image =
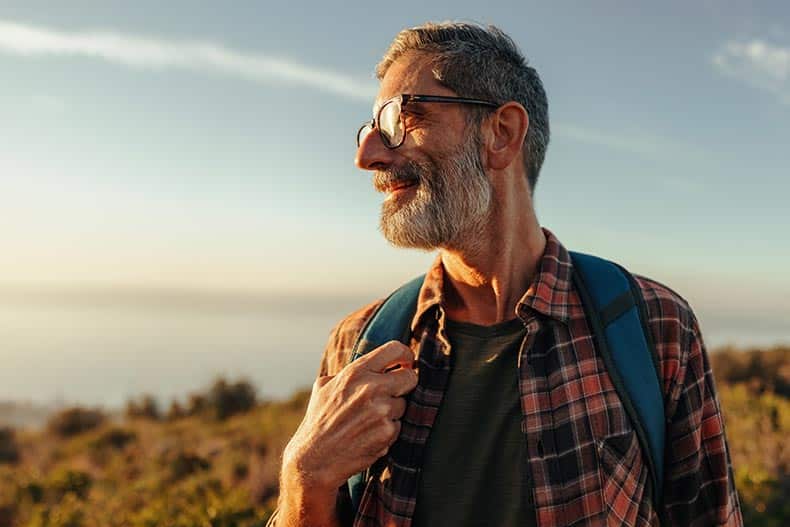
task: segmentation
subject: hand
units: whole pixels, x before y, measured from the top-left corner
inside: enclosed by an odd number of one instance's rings
[[[414,369],[414,354],[408,347],[397,341],[390,341],[352,362],[335,376],[322,376],[316,379],[304,418],[284,451],[283,465],[293,468],[302,481],[315,488],[334,491],[352,475],[367,468],[384,455],[397,438],[401,427],[400,420],[406,409],[405,395],[416,388],[418,377]]]

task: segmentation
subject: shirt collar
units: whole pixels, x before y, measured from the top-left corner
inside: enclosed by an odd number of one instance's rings
[[[517,304],[515,315],[526,320],[534,311],[566,323],[569,319],[571,308],[579,304],[571,294],[572,288],[572,266],[570,254],[551,231],[544,227],[542,229],[546,238],[546,245],[544,253],[539,262],[538,271],[528,289]],[[444,268],[441,259],[441,254],[437,256],[426,275],[418,296],[417,309],[411,324],[413,332],[428,319],[432,317],[438,319],[443,303]]]

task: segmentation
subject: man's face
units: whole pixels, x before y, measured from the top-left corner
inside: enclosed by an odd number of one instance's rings
[[[362,142],[357,153],[356,163],[361,168],[375,171],[373,181],[376,189],[387,194],[381,209],[380,228],[386,239],[395,246],[430,250],[436,248],[472,248],[482,236],[490,215],[493,192],[480,159],[480,135],[476,125],[467,125],[465,109],[457,104],[410,103],[402,110],[406,133],[402,147],[392,150],[385,147],[377,131],[368,135]],[[404,56],[392,65],[383,79],[374,110],[391,97],[402,94],[458,95],[435,81],[426,57],[412,54]]]

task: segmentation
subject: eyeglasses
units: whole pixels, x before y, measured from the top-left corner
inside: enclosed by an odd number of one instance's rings
[[[490,101],[461,97],[430,95],[400,94],[386,101],[380,108],[375,117],[361,126],[357,134],[357,146],[359,147],[364,140],[373,130],[377,129],[384,145],[388,148],[393,149],[397,148],[403,144],[405,136],[405,127],[402,115],[402,110],[408,103],[451,103],[481,105],[496,108],[500,105]]]

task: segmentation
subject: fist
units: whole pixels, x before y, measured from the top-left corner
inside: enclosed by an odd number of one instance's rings
[[[336,375],[318,377],[315,382],[304,418],[284,452],[283,463],[292,465],[300,476],[321,488],[336,489],[352,475],[365,469],[385,454],[398,437],[401,427],[400,420],[406,409],[406,395],[416,387],[418,378],[414,365],[414,354],[408,347],[397,341],[390,341],[352,362]]]

